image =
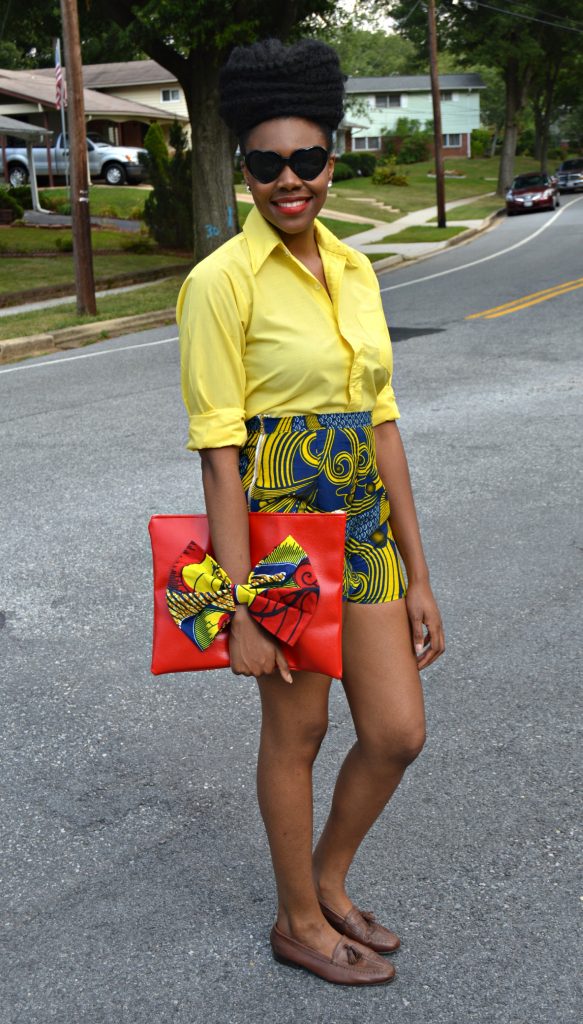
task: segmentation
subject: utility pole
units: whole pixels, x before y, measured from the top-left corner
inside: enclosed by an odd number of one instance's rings
[[[89,184],[81,54],[77,0],[60,0],[65,53],[69,120],[69,134],[68,143],[70,167],[73,249],[77,302],[78,314],[96,314],[96,308],[91,241],[91,231],[89,205]]]
[[[440,94],[437,59],[437,40],[436,33],[435,0],[428,0],[428,30],[430,71],[433,107],[434,133],[434,147],[436,178],[437,212],[438,227],[445,228],[446,224],[443,147]]]

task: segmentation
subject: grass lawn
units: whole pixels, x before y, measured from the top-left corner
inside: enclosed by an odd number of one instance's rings
[[[426,162],[398,167],[399,171],[407,175],[410,183],[408,187],[373,185],[370,178],[355,178],[335,184],[327,203],[328,209],[354,213],[390,222],[410,212],[437,204],[435,179],[426,176],[433,168],[433,161]],[[482,158],[470,160],[463,158],[446,160],[446,168],[460,170],[466,177],[454,179],[446,177],[445,184],[446,201],[467,198],[469,203],[473,197],[496,190],[499,159]],[[531,157],[517,157],[515,163],[515,173],[538,169],[538,163]],[[393,212],[376,205],[375,201],[384,203],[398,210]]]
[[[97,299],[98,312],[96,316],[79,316],[74,303],[10,316],[0,317],[0,340],[40,333],[46,333],[59,329],[119,317],[134,315],[150,311],[174,307],[183,276],[179,276],[163,281],[150,283],[141,289]]]
[[[54,284],[55,285],[74,284],[74,267],[72,254],[60,254],[43,257],[24,257],[12,260],[8,259],[0,260],[0,293],[23,292],[27,289]],[[111,255],[94,257],[94,271],[96,282],[118,274],[161,268],[184,262],[185,271],[192,266],[192,259],[169,255],[145,255],[144,254],[121,253]]]
[[[500,209],[504,208],[504,201],[500,196],[489,198],[473,203],[465,204],[447,212],[447,219],[459,220],[460,219],[483,219]]]
[[[124,186],[90,185],[90,211],[92,215],[97,216],[117,217],[121,219],[141,219],[135,215],[141,210],[150,191],[149,187]],[[69,202],[69,191],[65,186],[51,188],[42,188],[40,192],[51,197],[64,199]]]
[[[49,228],[26,225],[21,227],[0,227],[0,253],[8,251],[13,252],[44,252],[59,253],[57,246],[57,239],[70,240],[72,236],[69,228]],[[98,228],[92,228],[91,232],[92,244],[92,249],[118,249],[123,251],[124,243],[130,243],[136,240],[136,235],[127,232]]]
[[[386,251],[388,252],[375,253],[367,254],[370,262],[373,263],[387,258],[395,255],[395,253]]]
[[[440,228],[423,225],[413,225],[397,233],[387,236],[378,243],[388,242],[389,244],[398,243],[439,242],[449,239],[466,230],[465,228],[461,226]]]

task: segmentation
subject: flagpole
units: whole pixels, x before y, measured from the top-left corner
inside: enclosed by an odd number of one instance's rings
[[[61,60],[61,53],[60,38],[55,39],[55,63],[56,85],[56,98],[57,106],[60,111],[61,119],[61,123],[62,141],[66,146],[65,173],[66,185],[69,189],[69,170],[70,148],[68,135],[66,129],[66,119],[65,115],[66,99],[66,89]]]

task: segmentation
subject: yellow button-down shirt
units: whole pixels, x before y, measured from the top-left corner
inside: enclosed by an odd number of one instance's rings
[[[253,207],[241,232],[197,265],[181,287],[177,308],[180,337],[182,393],[190,420],[188,449],[243,445],[246,439],[245,419],[261,414],[279,416],[371,410],[374,424],[399,417],[391,382],[392,352],[377,280],[367,257],[342,243],[316,219],[315,231],[329,292],[323,288],[311,272],[289,252],[275,228]]]

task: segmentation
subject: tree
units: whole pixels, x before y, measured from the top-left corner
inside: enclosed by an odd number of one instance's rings
[[[471,67],[480,64],[499,69],[504,83],[505,102],[503,143],[499,170],[498,191],[501,195],[512,179],[520,120],[529,96],[538,75],[545,76],[551,50],[562,47],[560,40],[574,34],[580,42],[583,16],[583,0],[573,0],[568,18],[566,7],[558,7],[566,13],[548,14],[548,0],[524,0],[504,8],[496,4],[485,4],[480,0],[441,0],[437,12],[440,46],[455,54],[462,66]],[[409,0],[378,0],[379,4],[396,18],[400,31],[420,47],[425,46],[424,12],[420,9],[412,13]],[[546,91],[545,108],[540,115],[543,120],[550,117],[551,106],[549,102],[556,84],[556,75],[551,67],[549,80],[544,87]],[[557,0],[562,5],[567,0]]]
[[[342,24],[323,28],[315,33],[317,37],[333,46],[338,53],[343,71],[350,76],[386,76],[392,74],[413,74],[424,70],[414,45],[404,37],[382,31],[372,31],[349,24]]]
[[[201,259],[234,234],[238,228],[233,184],[233,158],[237,142],[219,117],[219,71],[233,46],[269,36],[287,39],[307,24],[309,17],[328,15],[333,9],[335,0],[281,0],[277,3],[266,3],[262,0],[192,0],[188,4],[181,0],[100,0],[100,13],[131,33],[133,40],[151,57],[173,74],[183,88],[191,124],[192,151],[193,227],[195,258]]]

